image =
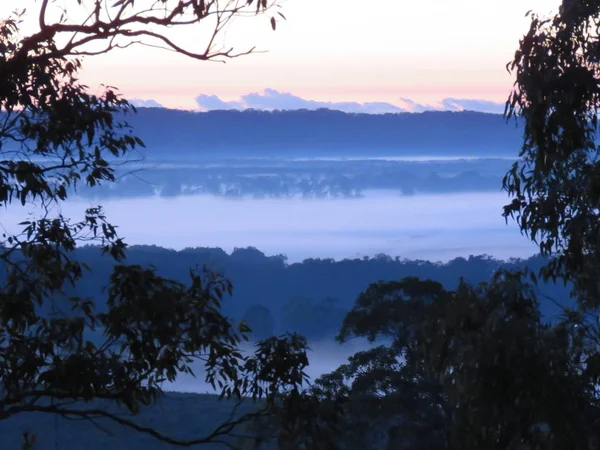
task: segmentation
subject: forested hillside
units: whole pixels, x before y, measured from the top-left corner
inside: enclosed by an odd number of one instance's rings
[[[381,156],[417,156],[425,152],[430,156],[517,156],[523,129],[514,123],[507,124],[501,115],[472,112],[435,112],[387,114],[380,115],[352,114],[331,110],[259,111],[255,110],[195,112],[154,108],[138,108],[138,114],[126,118],[148,147],[147,156],[151,158],[182,158],[238,156],[270,156],[289,157],[374,155]]]
[[[331,338],[338,331],[344,316],[351,308],[358,295],[377,280],[391,281],[410,276],[439,281],[448,289],[456,289],[461,277],[473,284],[490,280],[494,272],[501,268],[522,268],[539,269],[545,260],[536,256],[526,260],[500,261],[487,256],[472,256],[467,259],[458,257],[446,263],[408,260],[382,255],[337,261],[332,259],[307,259],[300,263],[287,264],[285,256],[267,256],[254,247],[236,249],[230,254],[219,248],[193,248],[177,251],[154,246],[131,246],[127,252],[126,263],[156,268],[158,275],[189,283],[189,269],[205,266],[221,271],[233,282],[233,297],[224,299],[222,307],[224,313],[236,320],[246,319],[259,337],[294,329],[312,339]],[[100,303],[104,297],[101,291],[107,284],[115,262],[101,253],[97,247],[88,246],[76,250],[77,258],[91,267],[91,271],[78,282],[75,289],[69,289],[67,293],[93,297]],[[540,286],[541,311],[549,318],[559,311],[553,300],[568,304],[568,289],[561,284]],[[552,300],[543,297],[549,295]]]

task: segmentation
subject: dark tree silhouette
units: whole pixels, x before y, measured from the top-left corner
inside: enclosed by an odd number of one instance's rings
[[[0,421],[24,412],[40,412],[91,420],[103,418],[171,444],[186,446],[224,441],[243,422],[273,413],[273,409],[303,399],[299,390],[307,363],[304,340],[295,334],[259,341],[254,355],[244,355],[239,346],[249,330],[235,327],[220,311],[222,298],[233,291],[230,282],[219,274],[203,269],[190,271],[188,284],[158,276],[154,270],[124,263],[126,246],[98,206],[87,210],[82,222],[73,222],[60,213],[60,206],[79,183],[90,186],[114,181],[114,165],[107,158],[122,159],[143,143],[122,119],[134,109],[111,87],[94,96],[77,80],[81,55],[94,55],[135,44],[156,45],[156,41],[171,50],[199,60],[234,57],[244,53],[215,49],[214,39],[235,16],[264,13],[274,5],[265,1],[173,1],[135,2],[131,0],[69,2],[69,14],[58,14],[59,1],[39,1],[38,32],[21,39],[18,29],[24,18],[24,11],[0,21],[0,205],[11,208],[33,204],[41,208],[42,216],[22,223],[23,232],[17,235],[4,234],[0,243],[3,280],[0,290]],[[180,373],[191,373],[191,364],[198,359],[206,364],[206,381],[221,388],[222,396],[242,401],[258,401],[248,414],[235,414],[204,436],[183,441],[135,423],[135,413],[162,393],[162,382],[175,380]],[[88,298],[68,295],[66,289],[76,283],[89,268],[73,257],[77,244],[96,241],[116,262],[100,309]],[[205,23],[214,30],[204,50],[186,49],[168,37],[173,29]],[[97,406],[96,400],[110,400],[126,408],[134,416],[125,416]],[[72,22],[70,17],[83,17],[80,22]]]
[[[573,281],[582,301],[599,306],[600,288],[597,275],[600,268],[600,183],[600,166],[597,130],[600,95],[599,81],[600,47],[597,30],[600,25],[600,1],[564,1],[560,14],[546,19],[532,13],[530,29],[520,42],[513,61],[507,66],[515,75],[515,87],[507,103],[506,114],[508,118],[513,117],[524,126],[524,143],[520,154],[521,158],[504,179],[504,187],[514,199],[505,208],[504,216],[515,218],[524,232],[538,244],[542,254],[554,257],[542,274],[546,278],[557,278]]]
[[[393,342],[372,351],[370,357],[360,353],[335,372],[317,381],[314,391],[339,394],[350,417],[349,428],[370,431],[385,419],[388,433],[380,447],[391,442],[394,449],[410,443],[411,434],[424,430],[443,439],[432,448],[481,449],[507,449],[598,448],[600,406],[597,387],[600,376],[600,332],[598,328],[600,249],[600,164],[597,129],[600,103],[600,1],[596,0],[564,1],[559,14],[547,20],[533,14],[529,31],[523,38],[509,69],[516,73],[515,87],[507,103],[506,115],[524,126],[524,143],[518,160],[504,179],[504,187],[514,200],[504,208],[505,218],[514,217],[527,237],[537,243],[547,262],[540,272],[544,280],[572,282],[576,303],[552,323],[543,323],[535,290],[523,280],[527,274],[536,285],[536,272],[499,270],[490,282],[474,286],[461,282],[455,291],[444,290],[440,284],[413,278],[371,285],[359,298],[343,322],[340,339],[361,335],[374,341],[384,336]],[[414,400],[429,401],[417,409],[430,413],[424,418],[414,413]],[[409,430],[396,442],[396,429],[409,423]],[[374,416],[373,409],[384,416]],[[351,388],[342,382],[350,380]]]
[[[597,419],[600,409],[595,387],[597,382],[593,367],[581,359],[585,339],[567,318],[554,326],[542,321],[534,291],[523,281],[524,272],[499,271],[490,282],[474,286],[461,282],[456,290],[446,290],[437,282],[410,277],[398,281],[374,283],[358,297],[353,308],[346,316],[337,339],[342,342],[359,336],[379,345],[351,356],[346,364],[316,380],[310,391],[326,405],[334,398],[339,402],[344,413],[337,437],[341,448],[436,449],[510,449],[591,448],[598,431]]]

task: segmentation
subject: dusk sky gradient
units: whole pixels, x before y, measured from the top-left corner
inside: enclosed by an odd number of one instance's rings
[[[254,46],[267,52],[230,60],[226,64],[201,62],[161,50],[139,46],[84,60],[83,81],[93,88],[103,83],[116,86],[129,98],[153,100],[167,107],[197,109],[195,98],[199,95],[216,95],[225,101],[237,100],[243,95],[268,88],[317,101],[387,102],[402,106],[401,97],[427,104],[435,104],[445,98],[476,99],[504,102],[514,80],[505,69],[529,23],[524,14],[530,9],[543,14],[557,11],[560,2],[553,0],[433,0],[427,1],[387,0],[283,0],[281,10],[287,17],[287,22],[279,22],[277,31],[270,30],[268,15],[236,21],[224,36],[224,44],[242,51]],[[1,0],[0,13],[3,17],[16,7],[26,7],[32,14],[39,9],[39,0]],[[179,39],[191,43],[198,42],[198,50],[204,43],[198,29],[191,28]],[[75,0],[58,0],[64,4],[76,4]],[[36,30],[33,20],[25,31]]]

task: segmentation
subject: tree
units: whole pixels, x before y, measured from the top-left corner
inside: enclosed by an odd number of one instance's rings
[[[563,1],[558,14],[547,19],[532,13],[530,29],[520,42],[514,58],[507,68],[516,74],[515,87],[507,103],[506,116],[515,118],[524,125],[524,142],[520,155],[522,159],[516,162],[504,180],[504,188],[515,198],[505,208],[504,215],[516,218],[522,231],[539,245],[542,255],[550,257],[550,262],[540,273],[544,279],[560,279],[573,285],[573,295],[577,301],[576,308],[564,310],[564,325],[579,330],[572,349],[577,358],[579,370],[596,383],[600,376],[600,334],[598,316],[600,304],[600,286],[598,275],[600,268],[600,167],[598,140],[598,112],[600,104],[600,42],[598,34],[600,23],[600,1]]]
[[[353,355],[346,364],[317,380],[311,389],[315,396],[326,394],[326,398],[340,398],[345,415],[342,423],[341,448],[379,448],[518,449],[587,448],[599,431],[596,421],[600,410],[596,389],[597,379],[581,366],[581,335],[568,321],[551,326],[542,322],[534,292],[523,280],[525,274],[500,271],[490,283],[472,286],[462,281],[455,291],[446,290],[437,282],[409,277],[396,282],[374,283],[358,297],[354,307],[345,318],[337,340],[343,341],[353,337],[365,337],[380,346]]]
[[[468,449],[488,448],[493,449],[511,449],[588,448],[589,443],[598,433],[596,419],[600,411],[595,388],[596,381],[581,364],[580,331],[567,321],[552,326],[542,321],[534,290],[523,281],[525,273],[499,271],[490,283],[482,283],[475,287],[462,283],[454,293],[428,313],[417,338],[423,365],[437,375],[442,381],[452,419],[449,431],[449,440],[453,448]]]
[[[504,187],[514,199],[504,209],[505,218],[514,217],[525,234],[539,245],[541,253],[552,258],[550,263],[541,274],[546,278],[569,280],[574,283],[577,294],[582,302],[598,306],[600,290],[597,274],[600,267],[600,165],[597,132],[600,91],[599,85],[600,43],[597,30],[600,25],[600,1],[564,1],[560,14],[546,19],[532,13],[530,29],[521,41],[513,60],[506,68],[515,74],[515,87],[507,102],[506,109],[507,118],[515,117],[524,127],[524,142],[520,156],[504,179]]]
[[[239,347],[249,331],[247,327],[236,328],[219,310],[224,296],[232,294],[232,285],[221,275],[204,269],[191,270],[188,285],[158,276],[153,269],[125,264],[126,246],[99,206],[87,210],[83,220],[75,223],[60,213],[60,206],[81,183],[91,187],[114,180],[114,161],[126,157],[137,147],[143,145],[123,119],[135,109],[111,87],[98,95],[91,94],[77,79],[82,55],[95,55],[136,44],[162,46],[198,60],[225,59],[249,53],[215,49],[214,39],[234,17],[265,13],[274,7],[265,1],[161,0],[140,5],[131,0],[69,2],[69,14],[54,1],[41,0],[38,17],[39,31],[21,39],[18,30],[26,16],[20,11],[0,23],[0,205],[12,208],[33,204],[41,209],[42,215],[22,223],[23,232],[17,235],[2,234],[0,260],[5,275],[0,286],[0,421],[25,412],[41,412],[91,420],[104,418],[169,443],[185,446],[223,441],[237,426],[255,418],[272,415],[274,409],[299,396],[307,361],[305,340],[294,334],[259,341],[254,355],[244,355]],[[206,435],[185,442],[138,425],[134,420],[93,404],[96,399],[114,401],[134,414],[161,395],[162,382],[175,380],[180,373],[192,373],[191,364],[198,360],[206,362],[206,381],[220,388],[222,397],[235,398],[238,405],[246,399],[258,401],[250,413],[235,415]],[[73,257],[73,251],[81,242],[93,242],[118,262],[106,288],[105,305],[98,305],[88,299],[67,295],[67,288],[75,284],[89,268]],[[199,23],[214,27],[204,50],[182,47],[169,36],[171,30]],[[81,11],[89,11],[79,23],[69,19],[81,17]]]
[[[317,379],[311,389],[316,397],[326,399],[337,398],[342,403],[344,415],[339,439],[344,449],[376,448],[401,449],[445,449],[445,433],[447,418],[444,409],[445,401],[440,383],[416,365],[414,360],[417,343],[414,332],[423,322],[428,307],[426,296],[432,301],[450,295],[437,283],[410,277],[394,282],[379,282],[371,284],[357,299],[353,308],[345,317],[336,340],[342,343],[357,337],[367,338],[370,342],[381,344],[368,350],[359,352],[349,358],[348,363],[341,366],[333,372]]]
[[[527,274],[536,283],[536,273],[497,271],[491,282],[473,286],[461,282],[455,291],[446,291],[435,283],[413,279],[371,286],[359,299],[343,323],[341,336],[391,337],[392,342],[372,352],[372,357],[357,365],[361,355],[355,355],[348,364],[318,381],[318,388],[342,391],[351,414],[350,429],[358,423],[368,430],[372,413],[363,406],[366,398],[385,409],[388,397],[401,394],[402,372],[410,367],[415,385],[426,388],[413,374],[426,375],[425,380],[440,380],[443,423],[447,432],[444,442],[447,447],[461,449],[505,449],[598,448],[600,406],[597,387],[600,376],[600,332],[598,328],[600,249],[600,164],[597,130],[600,101],[600,0],[564,0],[559,14],[547,20],[532,14],[531,26],[508,68],[516,73],[515,88],[506,104],[506,116],[524,125],[524,142],[520,156],[502,182],[513,199],[504,209],[504,218],[514,217],[527,237],[535,241],[549,262],[540,272],[543,278],[573,283],[576,308],[564,308],[562,318],[550,324],[542,319],[534,288],[523,281]],[[386,412],[386,418],[410,417],[412,410],[399,400]],[[343,384],[343,377],[351,380],[350,388]],[[399,354],[405,358],[401,363],[395,359]],[[426,423],[433,433],[439,429]]]

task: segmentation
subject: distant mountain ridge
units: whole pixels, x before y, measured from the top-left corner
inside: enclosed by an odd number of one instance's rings
[[[143,139],[148,148],[146,154],[147,158],[193,158],[206,156],[249,157],[354,156],[479,156],[484,157],[517,156],[522,143],[522,127],[513,121],[507,123],[503,115],[468,111],[455,112],[437,111],[372,115],[342,112],[328,109],[278,111],[236,110],[200,112],[154,108],[138,108],[138,113],[128,117],[128,121],[134,128],[134,133]]]

